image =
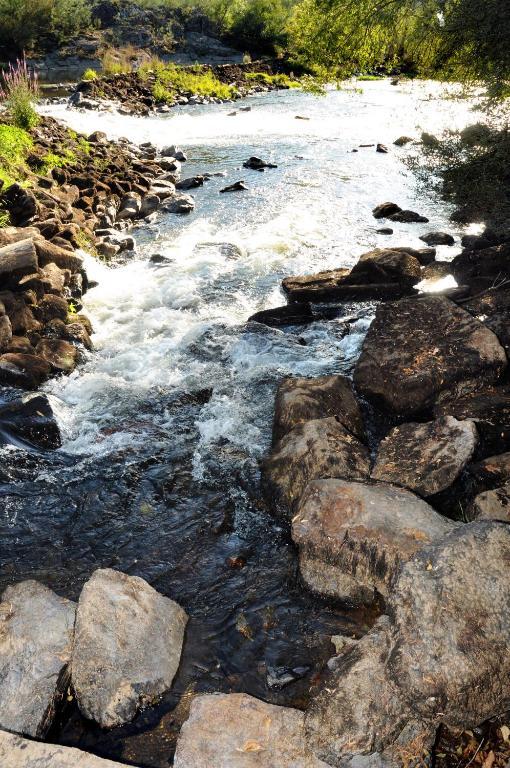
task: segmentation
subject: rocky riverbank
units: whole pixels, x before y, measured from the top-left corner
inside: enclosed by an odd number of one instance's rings
[[[285,63],[260,61],[247,64],[204,65],[178,68],[173,65],[155,64],[136,71],[111,75],[102,75],[95,78],[81,81],[68,99],[71,106],[83,109],[113,108],[124,114],[145,116],[153,112],[164,113],[176,106],[215,103],[234,102],[245,97],[277,90],[286,90],[299,84]]]

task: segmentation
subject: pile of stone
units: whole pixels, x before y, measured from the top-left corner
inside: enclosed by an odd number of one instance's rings
[[[30,737],[42,737],[48,732],[60,703],[71,688],[83,715],[106,729],[131,721],[139,709],[155,703],[171,686],[179,665],[187,617],[185,611],[173,601],[157,592],[143,579],[109,569],[96,570],[84,586],[77,604],[58,596],[37,581],[26,581],[7,588],[0,603],[0,728]],[[0,734],[0,756],[5,745],[5,737]]]

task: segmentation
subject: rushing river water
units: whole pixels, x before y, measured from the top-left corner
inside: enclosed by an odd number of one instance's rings
[[[71,702],[49,737],[115,759],[155,768],[171,765],[172,745],[192,691],[245,691],[275,703],[305,706],[314,679],[332,653],[331,634],[362,634],[373,618],[346,606],[332,605],[310,596],[299,583],[296,556],[286,525],[270,516],[260,497],[258,461],[269,447],[274,391],[283,376],[350,372],[373,313],[373,305],[346,305],[342,311],[361,315],[346,336],[341,318],[278,331],[245,321],[255,311],[284,303],[278,286],[285,275],[352,265],[362,252],[379,245],[421,245],[417,235],[436,229],[452,230],[445,205],[421,193],[402,162],[409,150],[393,148],[395,138],[458,127],[473,119],[467,104],[442,97],[436,84],[362,83],[363,90],[332,91],[323,99],[295,92],[281,92],[249,100],[252,112],[239,111],[239,105],[195,107],[145,119],[69,111],[59,105],[46,110],[79,131],[105,130],[110,136],[158,144],[179,143],[190,155],[183,174],[225,171],[228,178],[214,178],[196,191],[196,212],[184,218],[168,215],[136,229],[137,253],[127,264],[112,268],[88,258],[88,274],[100,283],[83,300],[94,325],[96,350],[73,375],[46,384],[63,433],[63,449],[52,453],[28,452],[16,447],[3,447],[0,474],[0,585],[35,577],[65,596],[75,598],[92,570],[106,565],[140,576],[185,607],[191,617],[180,671],[173,689],[156,708],[141,713],[133,724],[106,733],[82,719]],[[377,235],[371,208],[388,199],[428,215],[430,225],[395,225],[393,237]],[[279,168],[262,173],[241,169],[242,161],[254,154],[277,163]],[[220,196],[220,187],[243,177],[250,191]],[[389,155],[377,154],[374,147],[351,150],[376,141],[390,145]],[[172,260],[157,267],[148,262],[153,253]],[[453,256],[455,249],[442,249],[438,258]],[[296,681],[282,686],[290,668]]]

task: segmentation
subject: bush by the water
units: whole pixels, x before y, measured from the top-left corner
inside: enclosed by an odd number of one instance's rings
[[[4,124],[0,124],[0,180],[6,187],[18,180],[26,169],[25,162],[28,154],[33,145],[33,140],[27,131],[21,128],[12,125]]]
[[[53,36],[57,44],[68,39],[89,27],[91,21],[90,3],[85,0],[0,0],[0,50],[4,50],[4,57],[37,47],[38,43],[45,36]]]
[[[0,101],[8,110],[12,118],[14,125],[20,128],[29,130],[35,126],[39,119],[34,106],[38,98],[39,92],[37,75],[29,69],[25,58],[17,60],[15,64],[10,64],[7,70],[2,74],[2,86],[0,90]]]
[[[145,77],[149,71],[155,72],[156,80],[153,90],[154,97],[159,101],[172,101],[176,92],[187,92],[198,95],[214,97],[222,99],[228,99],[232,97],[233,91],[232,87],[221,82],[209,69],[199,66],[184,69],[171,63],[167,64],[153,61],[149,64],[141,67],[139,71],[141,78]]]

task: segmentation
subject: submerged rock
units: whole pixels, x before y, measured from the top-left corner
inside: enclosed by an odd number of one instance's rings
[[[13,734],[0,731],[0,764],[5,768],[122,768],[122,764],[98,757],[74,748],[32,741]]]
[[[139,707],[151,703],[170,688],[179,665],[187,617],[185,611],[173,601],[161,595],[142,579],[109,569],[98,569],[83,587],[77,608],[75,638],[72,663],[72,681],[79,707],[85,716],[97,722],[103,727],[112,727],[130,721],[135,715]]]
[[[364,343],[354,374],[355,384],[364,395],[378,404],[400,414],[411,414],[420,412],[442,397],[454,398],[481,388],[486,383],[496,382],[508,364],[506,355],[496,336],[480,322],[445,297],[427,296],[417,300],[409,299],[379,306]]]
[[[309,303],[296,303],[257,312],[249,317],[248,321],[261,323],[270,327],[278,327],[290,325],[302,325],[314,322],[315,318]]]
[[[183,724],[178,741],[173,768],[242,768],[247,765],[256,768],[324,768],[328,768],[309,750],[304,737],[304,714],[298,710],[270,705],[244,693],[200,695],[192,701],[189,719]]]
[[[268,168],[273,169],[278,167],[276,164],[265,161],[257,157],[253,156],[243,163],[243,167],[255,170],[258,170]]]
[[[391,221],[403,223],[428,223],[429,219],[428,218],[413,211],[407,210],[402,210],[396,213],[395,213],[389,217]]]
[[[374,479],[403,486],[422,496],[429,496],[445,490],[453,484],[475,452],[478,440],[476,428],[474,422],[469,420],[459,421],[448,415],[431,422],[422,424],[410,423],[395,427],[380,444],[372,474]]]
[[[309,482],[324,478],[342,478],[356,480],[363,480],[369,476],[369,455],[366,447],[333,416],[300,423],[277,442],[271,454],[262,462],[263,486],[267,497],[277,512],[287,515],[292,512]]]
[[[39,394],[30,394],[19,400],[14,401],[0,408],[0,432],[4,433],[7,439],[11,438],[20,439],[40,448],[55,449],[61,447],[61,435],[53,411],[47,397]]]
[[[244,191],[249,190],[244,181],[241,180],[236,182],[221,189],[219,193],[226,193],[238,191]]]
[[[30,580],[8,587],[3,594],[0,606],[0,727],[34,737],[44,736],[52,722],[57,701],[67,688],[68,682],[67,666],[70,661],[76,607],[74,603],[58,596],[45,586]]]
[[[373,210],[373,216],[377,219],[388,218],[393,215],[400,212],[402,208],[396,204],[391,202],[387,202],[379,205]]]
[[[360,602],[372,602],[377,592],[385,596],[389,592],[402,564],[420,548],[451,531],[456,525],[440,515],[422,500],[406,490],[387,484],[373,484],[335,480],[318,480],[309,485],[303,495],[292,524],[292,537],[300,551],[300,571],[306,585],[314,591],[328,596]]]
[[[354,394],[351,380],[344,376],[336,375],[310,379],[306,378],[286,378],[279,384],[276,396],[273,426],[273,445],[297,425],[308,421],[335,416],[342,425],[359,439],[363,440],[365,435],[362,412]]]

